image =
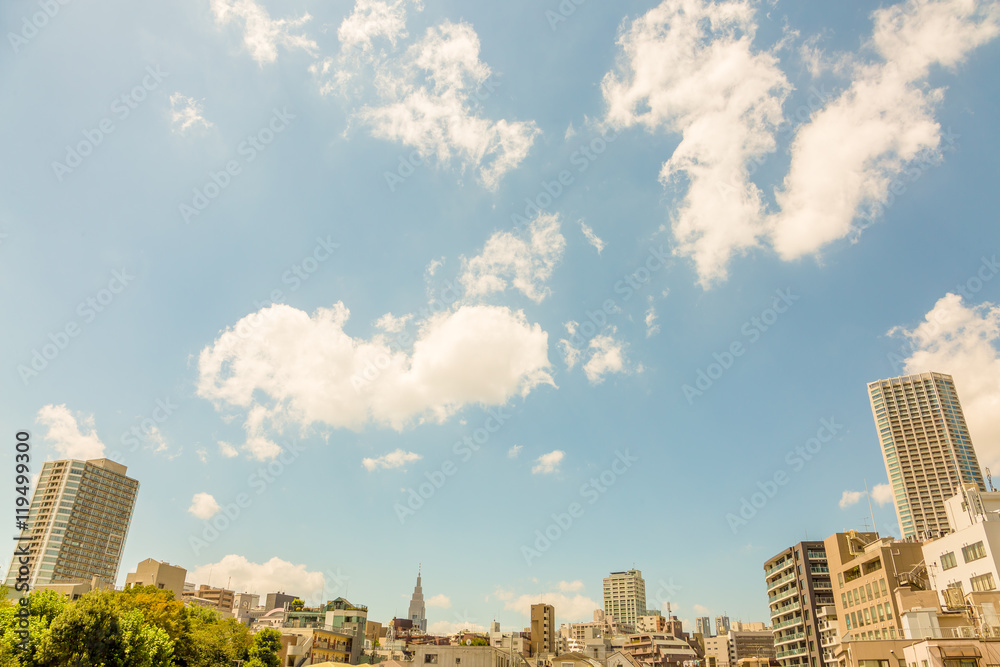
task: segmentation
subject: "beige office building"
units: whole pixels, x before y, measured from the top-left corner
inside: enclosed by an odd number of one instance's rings
[[[959,492],[964,484],[974,483],[980,491],[986,491],[984,482],[952,377],[935,371],[868,383],[868,392],[884,461],[892,489],[897,516],[903,538],[914,537],[923,540],[937,538],[951,531],[944,505],[945,501]]]
[[[182,599],[186,601],[206,603],[220,610],[229,611],[233,609],[235,598],[235,591],[227,589],[215,588],[202,584],[195,590],[190,590],[182,592]]]
[[[530,613],[530,629],[531,637],[530,642],[532,655],[555,653],[556,649],[555,641],[556,633],[554,610],[553,605],[541,604],[531,604]]]
[[[183,568],[149,558],[137,564],[136,571],[126,575],[126,587],[135,586],[154,586],[160,589],[172,591],[176,600],[181,600],[187,571]]]
[[[137,481],[126,476],[126,466],[102,458],[87,461],[75,460],[48,461],[42,466],[27,517],[27,523],[15,545],[28,547],[28,573],[22,577],[32,589],[51,583],[98,580],[105,585],[115,585],[139,485]],[[5,582],[13,588],[19,577],[19,555],[16,548]]]
[[[647,614],[646,605],[645,584],[640,571],[635,569],[627,571],[611,573],[609,577],[603,579],[604,612],[622,625],[625,632],[630,633],[635,631],[639,617]]]

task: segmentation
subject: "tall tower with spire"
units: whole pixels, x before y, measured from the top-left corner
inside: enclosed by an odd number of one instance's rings
[[[418,563],[418,574],[413,594],[409,606],[408,617],[413,623],[413,628],[419,628],[421,633],[426,633],[427,629],[427,623],[425,613],[425,606],[422,589],[421,580],[421,567]]]

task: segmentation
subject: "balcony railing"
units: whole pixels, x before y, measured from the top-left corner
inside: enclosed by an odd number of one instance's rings
[[[784,583],[795,579],[795,574],[796,573],[792,572],[766,585],[769,593],[771,590]]]
[[[786,598],[793,595],[796,595],[798,592],[797,588],[791,588],[791,589],[772,595],[768,597],[769,603],[772,603],[778,600]]]
[[[786,657],[790,657],[794,656],[803,655],[807,652],[805,647],[801,647],[785,651],[776,653],[776,658],[780,659]]]
[[[800,603],[795,602],[777,608],[771,612],[770,616],[773,618],[789,612],[800,608]]]
[[[765,576],[771,576],[772,574],[787,568],[794,564],[794,559],[789,558],[773,566],[769,569],[765,569]]]
[[[779,637],[775,636],[774,642],[775,646],[803,639],[805,635],[801,632],[791,634]]]
[[[803,623],[803,619],[800,615],[789,620],[774,624],[772,627],[773,630],[778,630],[787,627],[789,627]]]

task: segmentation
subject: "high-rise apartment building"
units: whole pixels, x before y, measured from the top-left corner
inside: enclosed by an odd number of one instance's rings
[[[731,625],[729,617],[725,615],[715,617],[716,635],[727,635],[731,629]]]
[[[634,569],[622,572],[612,572],[610,576],[603,579],[604,612],[612,617],[628,632],[634,632],[639,617],[646,614],[646,605],[645,584],[640,571]]]
[[[421,571],[418,565],[418,575],[415,586],[408,609],[408,618],[412,623],[414,628],[419,628],[420,633],[426,633],[427,627],[425,604],[422,591],[421,576]]]
[[[822,663],[822,649],[819,639],[818,611],[824,606],[834,604],[832,585],[824,542],[819,540],[799,543],[770,558],[764,565],[765,579],[771,618],[775,656],[781,667],[819,667]]]
[[[963,414],[952,377],[934,371],[868,383],[868,391],[885,464],[892,490],[899,525],[904,538],[934,539],[951,531],[944,505],[945,501],[959,492],[964,484],[975,484],[978,489],[985,491],[984,481]]]
[[[556,649],[555,639],[556,633],[554,610],[552,605],[540,603],[531,605],[530,612],[530,640],[531,654],[536,655],[550,653],[554,653]]]
[[[28,549],[28,575],[22,578],[32,589],[51,583],[78,581],[90,581],[95,577],[106,585],[115,585],[139,485],[137,481],[126,476],[126,466],[102,458],[90,460],[62,460],[45,462],[40,472],[27,517],[26,528],[22,529],[17,545]],[[5,583],[13,588],[19,577],[19,555],[15,553]]]
[[[714,635],[711,630],[711,619],[708,617],[697,617],[695,620],[695,632],[702,635],[705,639]]]

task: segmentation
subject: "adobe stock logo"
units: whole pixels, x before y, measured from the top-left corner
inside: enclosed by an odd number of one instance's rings
[[[768,479],[756,483],[757,490],[748,497],[740,497],[740,506],[737,513],[727,513],[725,518],[733,534],[737,534],[739,528],[747,525],[778,493],[780,488],[788,484],[791,478],[785,470],[779,469]],[[821,451],[824,444],[828,443],[843,429],[843,425],[838,424],[833,417],[820,419],[820,426],[815,435],[786,453],[784,460],[794,473],[801,471],[809,461],[813,460]]]

